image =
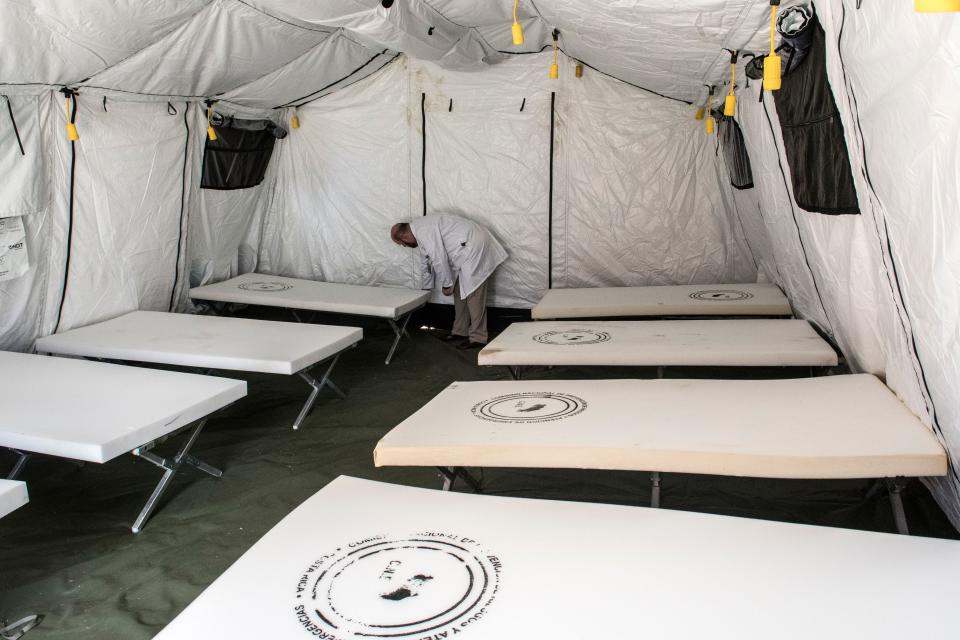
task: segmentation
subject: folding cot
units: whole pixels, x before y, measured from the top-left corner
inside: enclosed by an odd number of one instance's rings
[[[505,639],[554,640],[558,638],[799,639],[834,637],[944,640],[956,637],[955,582],[960,566],[960,542],[646,508],[448,493],[340,477],[298,507],[247,551],[156,637],[160,640],[211,638],[298,640],[302,638]]]
[[[402,337],[407,336],[406,327],[413,312],[426,304],[430,292],[396,287],[362,286],[323,282],[252,273],[248,273],[218,283],[192,288],[189,293],[191,299],[278,307],[291,309],[299,321],[296,310],[308,310],[324,312],[385,318],[395,333],[395,338],[384,363],[389,364]]]
[[[35,344],[37,351],[95,358],[167,364],[198,368],[204,370],[223,369],[299,376],[313,389],[292,425],[298,430],[324,386],[343,398],[343,393],[331,380],[330,375],[342,352],[354,346],[363,337],[361,328],[305,324],[144,311],[135,311],[114,319],[42,338]],[[311,369],[325,362],[329,363],[319,381],[311,373]]]
[[[788,300],[776,285],[760,283],[746,284],[694,285],[595,288],[550,289],[539,303],[532,308],[531,315],[535,320],[546,319],[647,316],[791,316],[792,311]]]
[[[945,475],[947,468],[946,454],[934,435],[875,377],[863,374],[812,378],[769,380],[636,380],[456,382],[382,438],[373,452],[376,466],[434,466],[443,470],[447,489],[457,476],[469,478],[462,467],[586,468],[653,472],[652,506],[659,506],[660,472],[803,479],[886,478],[899,531],[907,532],[899,495],[904,477]]]
[[[733,320],[585,321],[546,321],[513,323],[478,354],[479,365],[499,365],[508,367],[515,378],[520,375],[520,367],[532,365],[570,365],[663,366],[761,366],[828,367],[838,365],[837,353],[804,320],[782,319],[741,319]]]
[[[189,454],[209,415],[246,395],[246,383],[237,380],[71,359],[0,351],[0,445],[20,454],[10,478],[19,474],[32,452],[103,464],[128,452],[164,469],[164,474],[133,525],[134,534],[139,532],[154,509],[159,498],[181,466],[187,464],[218,478],[223,473]],[[193,424],[186,441],[175,456],[165,459],[151,451],[156,443]]]
[[[0,479],[0,519],[28,502],[28,496],[27,487],[25,482],[9,479]]]
[[[28,495],[26,483],[20,481],[5,479],[0,479],[0,519],[28,502]],[[43,617],[36,615],[28,615],[8,624],[4,619],[0,617],[0,638],[18,638],[23,634],[35,627]]]

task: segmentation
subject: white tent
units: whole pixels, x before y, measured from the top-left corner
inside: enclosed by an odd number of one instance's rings
[[[734,190],[716,140],[693,115],[713,85],[719,95],[730,91],[730,50],[763,54],[768,46],[770,6],[766,0],[519,1],[518,17],[526,37],[523,46],[511,42],[513,2],[456,0],[186,0],[174,2],[7,0],[0,13],[0,246],[0,349],[31,350],[35,338],[139,309],[188,310],[187,287],[253,271],[350,283],[414,285],[414,257],[386,240],[389,224],[427,212],[458,212],[485,222],[507,247],[511,258],[495,276],[493,304],[529,308],[550,287],[773,281],[784,289],[797,312],[835,340],[853,370],[878,374],[935,431],[954,461],[960,452],[960,225],[958,221],[960,21],[950,13],[916,13],[908,0],[814,0],[824,32],[827,74],[843,129],[860,215],[823,215],[797,205],[774,101],[757,80],[744,81],[744,55],[737,64],[738,121],[752,166],[754,188]],[[278,141],[263,182],[253,188],[222,191],[199,188],[210,100],[217,114],[272,120],[290,132]],[[947,477],[929,483],[952,522],[960,527],[960,478],[957,465]],[[80,139],[67,139],[68,117],[74,121]],[[556,54],[559,78],[549,75]]]

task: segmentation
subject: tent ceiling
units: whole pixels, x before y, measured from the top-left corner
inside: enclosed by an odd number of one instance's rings
[[[727,77],[727,56],[723,48],[757,51],[765,49],[769,4],[764,0],[520,0],[518,13],[526,34],[526,44],[516,48],[511,41],[512,0],[477,3],[473,0],[398,0],[385,9],[379,0],[152,0],[91,0],[75,6],[50,0],[6,0],[0,35],[8,54],[0,57],[0,92],[16,92],[18,84],[68,85],[150,99],[172,97],[216,97],[251,106],[271,107],[336,90],[338,79],[364,77],[397,51],[459,70],[482,69],[515,53],[529,53],[552,45],[551,31],[557,28],[563,52],[619,79],[674,98],[695,102],[703,96],[705,84],[721,84]]]

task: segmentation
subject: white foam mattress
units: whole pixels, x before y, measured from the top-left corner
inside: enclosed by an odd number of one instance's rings
[[[238,380],[94,362],[76,359],[7,352],[0,352],[0,446],[93,462],[102,463],[189,424],[245,396],[247,383]]]
[[[945,453],[933,434],[878,379],[866,374],[783,380],[570,380],[455,382],[380,440],[373,454],[377,465],[575,468],[662,471],[773,478],[860,478],[945,475],[947,468]]]
[[[28,502],[28,495],[26,483],[21,481],[4,479],[0,479],[0,519]]]
[[[788,300],[775,284],[749,284],[693,285],[596,288],[551,289],[531,311],[532,319],[648,316],[753,315],[757,316],[776,315],[790,316],[792,311]]]
[[[207,368],[286,374],[292,374],[334,355],[358,342],[362,337],[362,329],[358,328],[143,311],[136,311],[114,319],[42,338],[35,345],[38,351],[51,353]]]
[[[265,535],[157,636],[161,640],[230,638],[236,640],[366,639],[374,638],[491,640],[624,639],[630,638],[743,640],[845,638],[946,640],[956,638],[956,577],[960,571],[960,542],[637,507],[498,497],[435,491],[340,477],[302,504]]]
[[[188,292],[192,299],[279,307],[335,313],[371,316],[395,319],[425,304],[431,292],[395,287],[362,286],[332,283],[252,273],[248,273],[219,283],[193,288]]]
[[[837,354],[829,344],[821,338],[805,320],[779,319],[587,321],[546,321],[513,323],[479,352],[478,364],[486,365],[690,366],[835,366],[838,362]]]

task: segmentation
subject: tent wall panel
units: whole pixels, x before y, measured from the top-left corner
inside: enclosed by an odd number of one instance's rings
[[[192,286],[223,280],[258,268],[261,235],[265,215],[271,205],[275,191],[277,155],[275,150],[263,181],[255,187],[225,191],[199,188],[201,164],[198,156],[194,166],[193,181],[196,187],[190,199],[187,243],[189,260],[188,283]],[[194,113],[192,129],[206,132],[206,112],[198,108]],[[205,139],[200,135],[194,145],[195,153],[200,156]]]
[[[265,224],[260,263],[260,270],[283,275],[357,284],[411,285],[414,281],[416,256],[389,241],[390,225],[413,215],[408,185],[419,182],[419,162],[411,167],[412,120],[419,122],[419,102],[412,107],[408,94],[406,60],[400,60],[350,88],[311,103],[298,110],[302,128],[292,130],[286,138],[278,142],[273,161],[277,168],[276,196]]]
[[[884,375],[886,357],[879,338],[891,317],[887,314],[872,313],[881,295],[879,256],[870,242],[863,221],[856,216],[827,216],[802,210],[793,198],[790,170],[784,151],[776,110],[766,95],[763,102],[758,102],[759,83],[754,84],[752,96],[748,92],[741,102],[741,118],[750,125],[749,137],[754,139],[752,160],[763,164],[763,178],[756,180],[764,217],[780,221],[771,231],[771,237],[778,250],[779,273],[789,291],[796,310],[802,315],[816,322],[821,329],[832,336],[855,370]]]
[[[727,189],[728,196],[731,200],[731,206],[744,234],[745,239],[758,268],[758,280],[781,283],[783,279],[779,272],[775,251],[760,202],[757,196],[756,187],[746,190]]]
[[[911,3],[878,4],[836,0],[816,2],[827,36],[828,72],[842,118],[862,210],[882,278],[884,299],[875,306],[891,319],[881,333],[888,356],[887,382],[909,406],[932,426],[950,453],[954,471],[946,477],[927,481],[954,524],[960,528],[960,394],[956,381],[960,378],[960,296],[956,285],[960,277],[960,227],[956,224],[960,189],[955,176],[960,175],[960,125],[956,119],[960,82],[956,61],[960,56],[960,21],[952,14],[914,14]]]
[[[758,83],[753,83],[751,89],[742,90],[738,102],[738,118],[751,161],[755,188],[740,193],[744,196],[750,194],[757,199],[766,230],[769,236],[778,268],[777,282],[789,297],[795,311],[830,334],[830,324],[823,310],[810,269],[805,258],[805,245],[802,245],[797,223],[794,218],[795,210],[788,187],[789,179],[785,162],[780,156],[774,136],[777,129],[775,110],[772,105],[758,102]],[[747,206],[740,211],[750,211]]]
[[[37,112],[37,137],[44,142],[41,152],[45,155],[41,173],[33,178],[37,181],[37,185],[24,185],[21,181],[29,178],[24,174],[3,182],[3,188],[20,194],[35,189],[48,194],[42,209],[21,217],[25,228],[27,249],[30,263],[29,270],[20,277],[0,282],[0,350],[29,350],[37,336],[50,329],[44,321],[49,274],[51,269],[59,272],[60,266],[56,258],[57,252],[54,245],[56,200],[59,192],[54,183],[54,175],[62,166],[62,160],[69,155],[68,144],[54,112],[58,109],[62,113],[64,104],[48,93],[36,98]],[[0,142],[5,148],[16,144],[11,127],[0,130]]]
[[[451,72],[430,64],[418,63],[414,66],[416,82],[426,95],[427,154],[426,159],[427,213],[452,213],[476,220],[488,228],[508,250],[509,258],[494,274],[491,293],[492,304],[505,307],[527,307],[542,297],[548,283],[550,125],[551,107],[547,68],[533,60],[512,59],[483,74]],[[434,301],[449,302],[453,299],[435,295]]]
[[[563,197],[563,260],[554,286],[576,287],[756,281],[756,269],[744,239],[720,191],[728,177],[716,170],[715,138],[703,135],[702,124],[693,120],[691,107],[682,103],[665,100],[588,70],[579,81],[565,68],[565,92],[559,95],[558,119]]]
[[[553,236],[554,286],[666,284],[755,281],[756,268],[728,201],[719,194],[722,181],[712,143],[693,125],[686,105],[667,101],[591,71],[578,80],[564,57],[560,81],[549,80],[550,53],[511,58],[481,74],[447,70],[427,62],[405,59],[350,88],[304,107],[300,112],[302,126],[278,144],[278,192],[267,223],[259,268],[282,274],[344,282],[416,286],[413,258],[385,241],[390,223],[422,214],[422,119],[426,121],[426,205],[428,213],[451,212],[473,217],[490,227],[509,251],[510,259],[495,275],[492,305],[527,308],[540,298],[548,283],[549,247],[550,93],[556,91]],[[450,302],[437,294],[434,301]]]
[[[44,160],[46,153],[45,140],[41,134],[40,117],[41,96],[0,96],[0,194],[0,218],[25,215],[46,209],[48,202],[47,183],[45,175]]]
[[[167,310],[171,296],[177,253],[186,131],[182,115],[168,112],[167,105],[111,102],[106,111],[99,101],[84,100],[80,97],[76,119],[81,138],[76,144],[77,150],[72,233],[70,239],[69,275],[58,329],[63,330],[95,322],[137,309]],[[68,216],[66,197],[60,197],[57,218],[65,223]],[[59,264],[50,271],[53,278],[62,273]],[[62,126],[55,132],[61,138],[66,137]]]

